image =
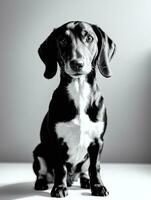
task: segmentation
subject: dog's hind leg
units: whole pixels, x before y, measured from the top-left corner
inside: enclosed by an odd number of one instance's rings
[[[36,189],[34,190],[44,190],[48,189],[47,174],[47,164],[45,159],[40,154],[40,149],[41,151],[40,147],[42,146],[38,145],[34,151],[34,156],[33,169],[37,177],[34,188]]]
[[[88,170],[90,164],[90,160],[88,157],[87,159],[83,164],[81,168],[80,177],[80,184],[81,188],[88,189],[90,189],[90,181],[89,177]]]

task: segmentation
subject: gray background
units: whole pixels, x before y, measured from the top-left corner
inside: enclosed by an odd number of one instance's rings
[[[42,119],[47,110],[52,93],[58,84],[59,78],[59,73],[51,80],[47,80],[43,78],[44,66],[38,56],[37,51],[40,44],[54,28],[59,26],[68,21],[75,20],[82,20],[97,24],[114,40],[117,45],[117,52],[111,63],[113,75],[111,79],[106,79],[98,75],[98,80],[108,108],[109,123],[105,139],[105,146],[102,158],[103,162],[151,162],[151,96],[150,87],[151,83],[150,79],[151,71],[151,14],[150,10],[151,4],[151,0],[95,0],[91,1],[71,0],[48,0],[42,1],[32,0],[1,0],[0,3],[0,161],[27,162],[32,161],[32,150],[39,141],[39,131]]]

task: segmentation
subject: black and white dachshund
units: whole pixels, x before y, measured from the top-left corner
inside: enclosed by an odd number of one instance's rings
[[[115,45],[111,39],[98,26],[84,22],[77,21],[73,21],[65,24],[53,31],[41,45],[38,51],[40,57],[46,67],[44,75],[46,79],[50,79],[54,77],[57,71],[57,64],[60,68],[60,83],[58,87],[54,92],[49,107],[48,111],[45,116],[41,128],[40,137],[41,141],[33,152],[34,159],[33,166],[34,171],[37,177],[35,184],[35,190],[43,190],[48,189],[48,184],[53,180],[54,185],[51,191],[51,197],[64,197],[68,195],[67,186],[71,186],[76,177],[79,175],[81,188],[90,188],[92,195],[99,196],[105,196],[109,194],[106,188],[103,184],[100,175],[100,156],[103,148],[104,138],[103,140],[107,124],[107,116],[103,98],[96,80],[97,67],[101,74],[107,78],[111,76],[111,72],[109,67],[109,63],[115,52]]]

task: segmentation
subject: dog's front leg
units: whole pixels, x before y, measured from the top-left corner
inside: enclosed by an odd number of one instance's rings
[[[89,173],[90,179],[90,184],[92,195],[97,196],[107,196],[108,194],[108,192],[106,188],[103,184],[101,180],[100,173],[100,154],[102,150],[103,146],[102,141],[101,143],[100,139],[95,139],[95,141],[89,145],[91,146],[88,147],[88,151],[90,159]]]
[[[65,165],[61,163],[58,163],[57,167],[56,165],[54,169],[55,176],[54,185],[51,192],[51,196],[54,197],[64,197],[68,195],[67,186],[66,179],[67,181],[67,170]]]

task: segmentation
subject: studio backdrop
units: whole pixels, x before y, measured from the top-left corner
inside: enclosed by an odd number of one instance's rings
[[[151,94],[150,90],[151,86],[151,28],[150,24],[151,18],[151,14],[150,10],[151,4],[151,0],[129,0],[125,1],[117,0],[96,0],[90,1],[82,0],[66,0],[62,1],[56,0],[47,0],[43,1],[31,0],[20,0],[4,0],[0,2],[0,162],[32,162],[32,150],[39,141],[39,133],[42,120],[47,110],[53,91],[57,87],[59,80],[59,70],[54,78],[50,80],[46,80],[43,76],[44,70],[44,65],[38,56],[37,51],[40,45],[53,29],[69,21],[75,20],[86,21],[98,25],[113,39],[117,46],[117,51],[110,65],[113,74],[110,79],[104,79],[99,73],[97,77],[108,109],[108,126],[105,138],[105,144],[102,159],[103,162],[140,162],[147,163],[151,162],[151,108],[150,104],[151,100]]]

